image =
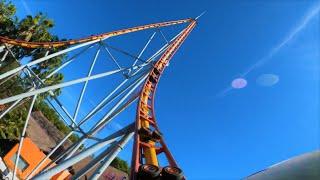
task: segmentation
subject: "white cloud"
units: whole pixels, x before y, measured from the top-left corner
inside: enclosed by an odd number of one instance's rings
[[[240,74],[240,77],[244,77],[257,68],[262,66],[263,65],[268,61],[276,54],[285,46],[298,34],[302,31],[315,16],[319,14],[320,8],[320,3],[319,1],[316,5],[311,8],[297,25],[284,37],[282,41],[281,41],[272,48],[269,53],[257,61],[252,65],[247,68],[247,70]],[[216,97],[221,97],[226,96],[224,95],[233,89],[229,86],[216,95]]]

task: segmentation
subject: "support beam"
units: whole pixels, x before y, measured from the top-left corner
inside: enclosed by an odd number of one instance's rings
[[[107,47],[106,46],[105,47],[103,43],[102,46],[103,46],[105,50],[113,61],[120,70],[121,68],[121,67],[115,58],[111,53]]]
[[[57,149],[70,137],[73,133],[73,131],[72,131],[66,135],[55,147],[55,148],[50,151],[50,153],[46,155],[46,157],[41,160],[37,165],[30,173],[27,177],[26,179],[29,180],[34,174],[43,164],[45,161],[46,163],[46,159],[47,161],[53,153],[56,152]]]
[[[3,46],[0,46],[0,54],[5,48],[5,46],[1,45]]]
[[[118,144],[116,143],[112,143],[112,144],[96,157],[91,161],[84,167],[79,171],[72,177],[72,180],[76,180],[81,178],[81,177],[85,175],[92,169],[96,166],[105,158],[109,155],[112,149],[114,149],[114,147]]]
[[[160,33],[162,37],[167,44],[169,44],[169,42],[159,27],[158,30]]]
[[[30,92],[24,93],[7,98],[0,100],[0,104],[5,104],[20,99],[42,93],[52,90],[58,89],[60,88],[69,86],[87,81],[87,80],[91,80],[100,78],[114,74],[123,71],[124,69],[120,70],[109,71],[91,76],[70,81],[42,88],[35,90]]]
[[[84,83],[83,87],[81,91],[81,93],[79,97],[78,102],[76,106],[75,112],[73,118],[74,121],[76,121],[79,110],[82,102],[83,96],[86,90],[86,88],[88,84],[89,81],[87,79]],[[90,67],[89,71],[87,75],[87,77],[90,77],[92,73],[93,69],[95,65],[100,52],[100,46],[97,51]]]
[[[137,88],[146,78],[147,76],[146,74],[131,90],[116,103],[113,107],[101,120],[97,122],[94,126],[87,134],[90,135],[94,135],[97,133],[104,127],[117,115],[117,111],[121,110],[122,111],[124,109],[118,109],[118,108]],[[81,142],[68,154],[65,159],[67,159],[71,157],[79,148],[85,141],[86,139],[82,137],[79,141]]]
[[[126,131],[120,130],[113,134],[103,140],[103,142],[99,142],[95,144],[76,155],[70,158],[59,163],[59,165],[54,167],[50,169],[40,173],[31,179],[38,180],[49,179],[56,174],[64,170],[80,161],[85,158],[93,154],[103,148],[107,145],[117,140],[118,137],[124,135],[131,134],[133,133],[133,129],[131,125],[130,127],[126,127]]]
[[[9,52],[10,51],[5,51],[4,55],[3,56],[0,61],[3,62],[7,56]]]
[[[107,156],[101,163],[101,164],[96,170],[93,175],[90,179],[94,180],[98,180],[98,179],[103,173],[106,169],[111,163],[113,160],[124,147],[132,137],[134,133],[134,132],[131,133],[126,135],[117,143],[115,148],[109,153],[111,154]]]
[[[33,107],[37,97],[37,95],[34,95],[32,99],[31,105],[30,105],[26,120],[22,131],[19,143],[17,154],[15,161],[14,171],[13,172],[13,176],[12,178],[16,177],[17,168],[19,163],[19,159],[21,151],[23,144],[24,139],[26,134],[26,131],[28,124],[31,114]]]
[[[111,151],[112,150],[117,147],[117,146],[119,144],[115,143],[109,147],[101,153],[94,159],[78,172],[71,178],[75,180],[80,178],[87,173],[99,163],[107,157],[107,155],[109,155]],[[134,123],[133,123],[128,126],[132,128],[133,130],[134,128]]]
[[[79,52],[74,55],[67,60],[60,66],[58,67],[52,72],[48,75],[46,77],[44,80],[50,77],[65,67],[75,60],[77,57],[85,52],[89,49],[93,47],[94,47],[95,44],[92,44],[83,49]]]
[[[52,58],[66,53],[82,47],[99,42],[101,40],[99,39],[97,40],[90,41],[82,44],[80,44],[66,49],[49,55],[38,59],[34,61],[27,63],[27,64],[14,69],[0,75],[0,80],[17,72],[21,70],[27,66],[29,67],[37,64]]]
[[[112,92],[105,98],[90,112],[89,112],[87,116],[79,122],[79,125],[81,125],[83,124],[103,108],[112,102],[117,98],[119,97],[127,91],[135,86],[146,74],[145,72],[144,74],[143,74],[124,88],[116,93],[115,95],[111,97],[111,94],[114,94],[115,91]],[[122,82],[127,82],[128,79],[127,79]],[[114,89],[117,90],[118,90],[118,88]],[[122,84],[123,83],[119,84],[122,85]]]
[[[67,110],[58,99],[55,95],[53,91],[51,90],[48,91],[51,96],[55,102],[59,105],[62,110],[67,116],[70,120],[71,121],[70,125],[71,124],[73,128],[77,126],[77,125],[74,118],[73,118]],[[32,82],[38,84],[38,88],[40,88],[42,84],[43,87],[46,87],[47,86],[44,81],[45,80],[40,79],[37,74],[34,73],[31,68],[27,67],[25,68],[29,71],[27,71],[30,75],[31,78],[31,74],[37,81],[38,82]],[[63,120],[68,124],[66,120],[64,118]],[[35,89],[31,89],[30,91],[34,90]],[[31,80],[33,81],[32,77]],[[59,111],[58,114],[60,114]]]
[[[156,32],[154,32],[149,39],[141,51],[138,56],[135,60],[132,66],[135,66],[138,60],[142,55],[152,40],[156,34]]]

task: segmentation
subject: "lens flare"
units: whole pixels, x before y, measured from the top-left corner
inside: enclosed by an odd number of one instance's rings
[[[232,88],[237,89],[241,89],[247,86],[247,81],[245,79],[241,78],[236,78],[238,79],[234,79],[231,84]]]
[[[258,77],[256,81],[258,85],[263,86],[269,87],[274,85],[278,83],[279,81],[279,76],[278,76],[274,74],[262,74],[262,75]]]

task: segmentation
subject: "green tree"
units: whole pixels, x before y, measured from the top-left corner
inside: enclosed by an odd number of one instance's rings
[[[112,164],[109,164],[115,168],[127,173],[128,174],[130,173],[130,169],[127,162],[117,157],[110,163]]]
[[[15,28],[15,22],[17,21],[16,16],[15,17],[16,10],[15,6],[11,3],[9,2],[8,4],[5,0],[1,0],[0,3],[0,33],[2,34],[9,35],[8,32],[12,32]]]
[[[20,21],[15,14],[16,10],[15,6],[10,2],[4,0],[0,0],[0,36],[27,41],[42,42],[59,41],[59,38],[51,33],[50,30],[54,25],[53,21],[41,13],[34,16],[27,16]],[[26,109],[30,106],[27,102],[31,99],[27,99],[23,100],[20,106],[0,120],[0,136],[4,138],[16,139],[19,138],[19,133],[22,129],[21,123],[26,117]],[[19,60],[28,58],[32,61],[44,56],[47,53],[48,49],[39,48],[35,49],[29,49],[16,46],[7,45],[11,50],[15,56],[14,58],[10,53],[0,67],[0,74],[14,68],[20,66]],[[0,84],[0,98],[11,96],[20,93],[24,92],[28,89],[32,88],[32,84],[30,79],[23,75],[18,75],[17,75],[1,81]],[[62,122],[54,111],[47,104],[43,102],[43,98],[49,94],[42,94],[37,100],[35,110],[42,110],[44,115],[58,127],[63,133],[70,132],[70,129]],[[32,69],[40,78],[44,78],[56,68],[60,66],[65,56],[59,56],[32,67]],[[63,74],[57,73],[46,80],[47,85],[55,84],[63,81]],[[53,48],[49,49],[50,54],[56,52],[66,47],[59,48]],[[60,94],[60,90],[56,90],[54,94],[58,95]],[[5,56],[5,51],[0,53],[0,57]],[[74,136],[70,139],[77,140],[76,136]]]

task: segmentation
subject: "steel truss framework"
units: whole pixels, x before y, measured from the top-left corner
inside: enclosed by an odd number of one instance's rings
[[[47,179],[64,170],[92,154],[99,152],[97,156],[71,178],[77,179],[82,177],[94,167],[97,167],[90,179],[98,179],[116,156],[126,145],[130,138],[134,138],[131,167],[131,179],[140,179],[137,175],[140,170],[142,165],[146,164],[150,165],[159,169],[162,167],[158,161],[158,155],[164,153],[172,170],[176,171],[178,166],[167,146],[161,134],[155,118],[154,109],[154,98],[157,85],[160,77],[172,57],[195,26],[197,19],[188,19],[145,25],[92,36],[83,39],[57,42],[27,42],[18,40],[14,40],[4,37],[0,37],[0,42],[1,64],[6,61],[7,56],[16,57],[11,50],[12,47],[17,46],[24,48],[44,48],[48,50],[45,56],[6,72],[0,75],[0,84],[15,76],[23,75],[33,81],[33,86],[26,92],[2,99],[0,99],[0,105],[2,109],[0,116],[0,120],[10,111],[20,105],[22,100],[31,100],[30,106],[21,136],[14,168],[13,173],[13,177],[17,177],[19,159],[28,124],[34,104],[39,94],[44,93],[49,93],[52,98],[46,102],[50,103],[54,102],[59,106],[53,106],[64,122],[73,130],[65,136],[29,174],[26,179]],[[111,37],[148,29],[153,29],[158,30],[163,27],[170,26],[186,23],[188,24],[183,30],[170,40],[167,39],[160,30],[161,36],[165,39],[166,43],[150,57],[146,61],[140,58],[154,37],[157,31],[152,34],[137,57],[127,52],[126,54],[133,57],[134,61],[130,67],[121,67],[117,60],[111,53],[109,49],[117,49],[107,44],[105,40]],[[79,120],[77,119],[89,81],[109,76],[116,74],[124,74],[126,78],[119,84],[97,105],[83,118]],[[74,62],[83,53],[93,47],[98,47],[86,77],[48,86],[46,84],[46,80]],[[136,116],[136,121],[122,129],[111,134],[104,138],[99,138],[95,135],[100,131],[118,115],[137,100],[138,102]],[[73,116],[55,95],[54,90],[80,83],[84,83]],[[81,50],[69,58],[59,67],[42,79],[32,70],[32,66],[59,56],[77,50]],[[92,74],[94,68],[101,51],[106,51],[110,58],[116,65],[117,69],[97,74]],[[82,134],[79,140],[73,144],[44,168],[43,167],[44,163],[50,158],[69,137],[75,133]],[[84,129],[83,126],[105,107],[114,102],[109,111],[89,129]],[[50,48],[56,47],[67,46],[66,49],[54,53],[50,53]],[[88,139],[96,142],[80,151],[79,149]],[[52,163],[58,162],[56,166],[51,166]]]

